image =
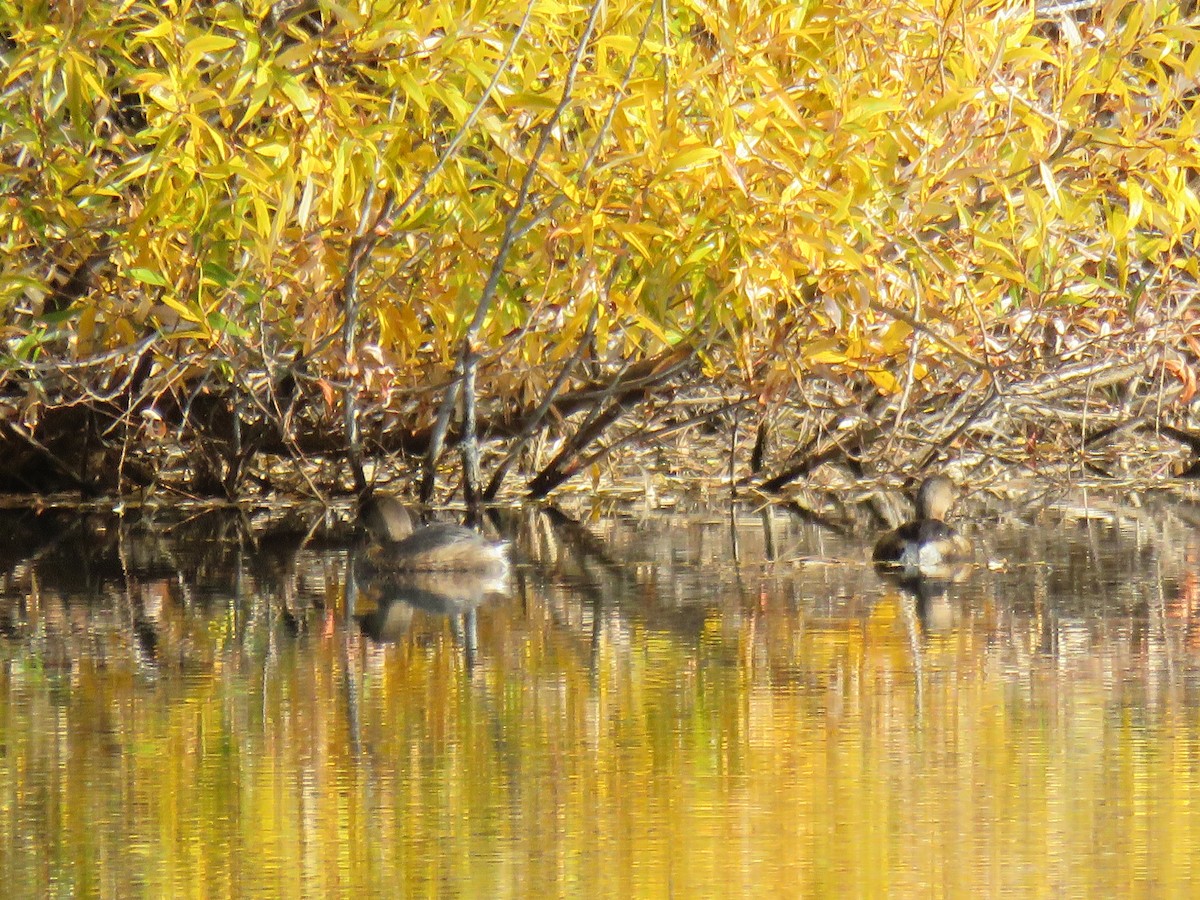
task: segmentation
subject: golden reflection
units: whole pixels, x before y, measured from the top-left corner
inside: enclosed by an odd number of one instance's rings
[[[8,572],[0,599],[0,859],[7,894],[293,895],[608,896],[1187,896],[1200,872],[1200,658],[1190,644],[1195,537],[1187,525],[1160,514],[1154,534],[1019,525],[995,530],[1000,553],[1034,563],[916,586],[880,584],[856,541],[782,519],[772,524],[779,557],[766,560],[764,528],[752,517],[738,524],[739,561],[730,559],[730,522],[720,517],[606,519],[589,526],[537,511],[501,522],[514,547],[514,570],[502,586],[438,579],[356,583],[346,548],[292,548],[276,556],[243,556],[239,544],[112,523],[103,541],[46,544],[36,533]]]

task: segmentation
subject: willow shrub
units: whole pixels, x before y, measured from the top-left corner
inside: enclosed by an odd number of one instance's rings
[[[1079,12],[1036,16],[1028,0],[787,3],[605,0],[567,97],[567,73],[592,8],[558,0],[407,2],[0,2],[3,64],[0,68],[0,278],[4,365],[11,376],[96,357],[154,335],[161,366],[182,378],[264,370],[299,353],[320,378],[360,377],[363,387],[413,397],[447,373],[512,214],[519,233],[479,340],[486,355],[479,387],[491,399],[531,401],[585,335],[600,362],[636,359],[685,342],[700,350],[711,371],[759,391],[792,383],[813,368],[864,372],[883,393],[896,390],[919,324],[974,355],[991,325],[1052,308],[1078,327],[1147,312],[1196,278],[1198,25],[1176,1],[1110,0]],[[360,274],[362,368],[347,374],[340,336],[343,284],[353,237],[374,226],[376,242]],[[48,302],[65,277],[100,250],[110,260],[89,290],[62,309]],[[376,221],[386,196],[412,200],[395,220]],[[526,205],[514,211],[522,178],[537,163]],[[927,341],[916,374],[946,347]],[[566,100],[539,157],[539,132]]]

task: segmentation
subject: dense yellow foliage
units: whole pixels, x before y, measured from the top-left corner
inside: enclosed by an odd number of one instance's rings
[[[1114,318],[1168,302],[1173,288],[1196,279],[1198,25],[1176,2],[1104,0],[1081,12],[1038,16],[1028,0],[912,0],[790,3],[608,0],[596,8],[553,0],[424,3],[222,2],[27,4],[0,0],[3,63],[0,67],[0,300],[9,368],[41,352],[83,358],[159,333],[165,355],[198,354],[253,367],[294,349],[332,375],[346,359],[339,337],[350,242],[362,234],[370,244],[359,286],[365,313],[359,339],[414,384],[446,369],[476,309],[510,215],[516,236],[481,334],[487,392],[501,396],[538,383],[503,377],[515,362],[552,368],[580,342],[595,308],[594,352],[601,361],[628,359],[686,341],[719,370],[759,390],[821,366],[860,368],[890,392],[910,352],[913,323],[926,323],[973,360],[982,358],[985,334],[1053,306]],[[65,275],[111,241],[111,267],[70,309],[43,316],[43,302]],[[535,164],[523,205],[520,184]],[[389,199],[401,212],[378,218]]]

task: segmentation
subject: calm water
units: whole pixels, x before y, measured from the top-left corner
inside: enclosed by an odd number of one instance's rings
[[[1193,896],[1200,887],[1200,538],[1200,512],[1168,501],[1081,503],[1033,507],[980,521],[973,532],[1000,565],[979,565],[960,583],[915,597],[881,581],[865,562],[872,532],[846,536],[792,520],[784,511],[599,517],[586,523],[546,511],[503,511],[494,524],[514,544],[514,569],[506,584],[482,586],[465,578],[415,586],[405,601],[366,583],[347,591],[350,536],[315,515],[154,517],[11,512],[0,515],[0,864],[6,896],[748,896]]]

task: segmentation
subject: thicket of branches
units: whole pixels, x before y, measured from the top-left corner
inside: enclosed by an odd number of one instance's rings
[[[543,495],[582,471],[598,478],[631,458],[681,474],[750,479],[773,492],[833,461],[859,474],[884,474],[956,453],[999,468],[1064,457],[1110,474],[1129,466],[1105,444],[1139,428],[1200,448],[1189,417],[1200,348],[1195,241],[1200,212],[1200,28],[1192,3],[1114,0],[1033,7],[1023,0],[750,3],[519,0],[351,4],[307,2],[26,4],[0,0],[0,445],[0,489],[124,492],[155,486],[229,498],[272,489],[324,496],[425,464],[419,493],[443,498],[462,485],[468,501],[514,490]]]

